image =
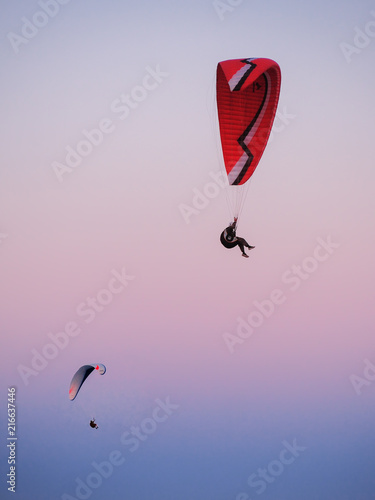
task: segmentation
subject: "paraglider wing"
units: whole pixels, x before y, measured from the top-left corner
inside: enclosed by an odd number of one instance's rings
[[[90,365],[85,365],[80,368],[74,375],[71,382],[69,390],[69,398],[72,402],[75,399],[82,385],[89,375],[95,370],[101,375],[105,374],[107,368],[102,364],[94,364]]]
[[[106,372],[106,367],[102,364],[99,364],[95,365],[95,370],[97,370],[98,371],[100,375],[104,375]]]
[[[230,185],[242,185],[251,177],[265,149],[271,130],[277,107],[280,90],[281,75],[279,66],[274,60],[263,58],[248,58],[220,62],[217,67],[217,102],[220,133],[225,167]]]

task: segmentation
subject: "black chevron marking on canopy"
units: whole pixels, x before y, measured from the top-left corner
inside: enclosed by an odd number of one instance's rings
[[[256,113],[251,122],[241,135],[237,140],[239,144],[244,151],[248,156],[248,158],[245,163],[239,174],[235,180],[231,185],[238,185],[242,180],[251,164],[253,160],[254,156],[250,150],[245,143],[245,139],[246,139],[257,120],[265,104],[266,99],[268,92],[268,84],[266,76],[263,73],[263,77],[265,82],[265,90],[263,98],[261,103]]]
[[[243,59],[245,60],[241,60],[241,61],[249,66],[247,70],[237,84],[233,89],[233,91],[237,91],[241,90],[242,87],[245,82],[250,74],[256,67],[257,65],[252,62],[252,61],[248,59]]]

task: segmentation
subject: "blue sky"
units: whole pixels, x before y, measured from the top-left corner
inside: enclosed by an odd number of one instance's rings
[[[4,431],[1,452],[1,498],[8,496],[6,476],[9,471],[6,426],[7,387],[17,387],[16,499],[29,499],[230,500],[270,499],[371,500],[374,489],[374,430],[375,357],[372,329],[374,214],[373,179],[375,4],[369,1],[263,2],[240,0],[173,2],[70,1],[64,2],[1,2],[1,129],[3,149],[0,188],[1,337],[2,341],[1,420]],[[218,61],[246,57],[267,57],[278,61],[282,74],[280,102],[271,140],[251,181],[238,232],[256,246],[248,260],[220,246],[218,236],[230,219],[224,190],[216,180],[222,166],[215,102],[215,74]],[[75,370],[86,363],[105,363],[106,376],[91,375],[74,403],[68,400],[68,387]],[[284,299],[247,339],[237,335],[261,304],[269,303],[276,290]],[[304,268],[295,291],[287,278]],[[238,342],[231,352],[224,336],[236,334]],[[97,141],[87,152],[82,145],[88,135]],[[197,209],[196,195],[213,192]],[[87,425],[93,415],[100,426],[96,432]],[[180,207],[196,207],[187,220]],[[58,176],[55,164],[66,165]]]

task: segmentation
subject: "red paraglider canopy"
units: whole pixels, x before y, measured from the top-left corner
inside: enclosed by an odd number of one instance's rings
[[[221,140],[225,166],[230,185],[242,185],[251,177],[264,151],[270,134],[276,111],[280,92],[281,75],[279,66],[274,60],[263,58],[248,58],[223,61],[217,65],[217,103]]]

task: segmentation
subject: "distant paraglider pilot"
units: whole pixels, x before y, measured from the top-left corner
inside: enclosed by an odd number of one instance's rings
[[[90,424],[89,422],[90,427],[97,429],[98,429],[98,425],[95,423],[95,419],[90,420]]]
[[[235,218],[233,223],[231,224],[221,233],[220,240],[224,247],[229,248],[233,248],[238,245],[242,253],[242,256],[248,258],[248,256],[245,251],[245,246],[249,249],[255,248],[254,246],[250,246],[245,239],[237,236],[236,234],[236,230],[237,218]]]

